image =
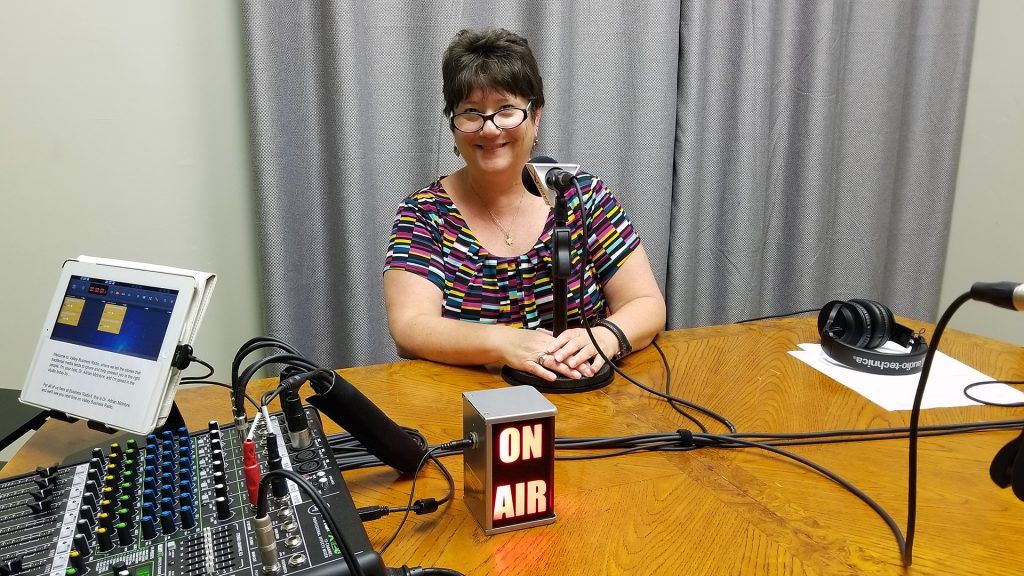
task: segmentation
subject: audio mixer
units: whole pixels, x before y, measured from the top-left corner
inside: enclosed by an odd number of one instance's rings
[[[365,574],[383,572],[380,556],[372,550],[313,407],[305,407],[307,430],[289,435],[286,419],[280,413],[261,420],[249,438],[245,429],[211,422],[206,430],[191,432],[185,428],[167,430],[94,449],[87,462],[44,469],[0,482],[0,576],[171,576],[299,574],[313,576],[350,574],[340,548],[312,499],[293,483],[277,477],[270,482],[269,515],[271,529],[258,534],[253,522],[260,477],[272,469],[287,469],[305,476],[327,504],[349,548]],[[268,543],[273,549],[268,559]]]

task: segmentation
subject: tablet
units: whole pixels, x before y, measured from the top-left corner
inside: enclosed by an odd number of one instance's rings
[[[179,374],[170,364],[185,331],[187,312],[196,292],[196,279],[192,276],[69,260],[64,264],[21,396],[24,403],[139,434],[147,434],[166,418]]]

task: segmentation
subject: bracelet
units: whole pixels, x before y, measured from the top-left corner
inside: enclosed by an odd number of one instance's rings
[[[593,322],[593,326],[601,326],[611,331],[618,341],[619,345],[619,351],[613,356],[612,360],[616,361],[632,352],[632,348],[628,340],[623,332],[617,325],[606,319],[601,318]]]

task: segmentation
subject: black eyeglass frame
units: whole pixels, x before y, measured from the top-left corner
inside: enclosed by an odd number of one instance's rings
[[[533,108],[534,99],[530,99],[525,108],[511,106],[501,108],[490,114],[469,111],[456,114],[453,113],[449,115],[449,120],[450,128],[454,131],[466,134],[474,134],[483,130],[486,125],[487,121],[491,121],[494,126],[500,130],[511,130],[519,127],[529,118]],[[508,127],[499,126],[493,119],[499,114],[510,110],[516,110],[521,111],[524,115],[522,120],[514,126]],[[464,115],[475,115],[482,119],[480,126],[477,130],[469,131],[463,130],[457,127],[454,121],[455,117]]]

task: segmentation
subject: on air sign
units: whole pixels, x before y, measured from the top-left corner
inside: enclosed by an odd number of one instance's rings
[[[551,523],[555,520],[554,505],[554,420],[556,408],[534,388],[527,386],[464,393],[464,432],[477,440],[474,446],[464,452],[465,502],[487,535],[505,531]]]

